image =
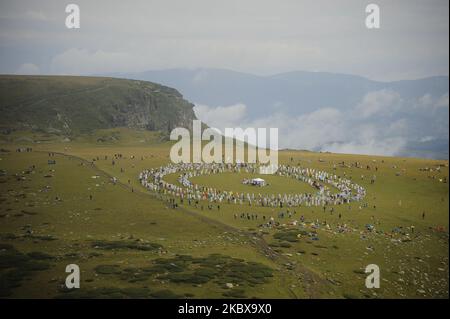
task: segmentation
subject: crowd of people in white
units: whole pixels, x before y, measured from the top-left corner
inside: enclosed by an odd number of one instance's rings
[[[239,173],[243,172],[257,174],[259,170],[259,164],[233,164],[181,163],[179,164],[170,164],[154,169],[145,170],[140,173],[139,180],[144,187],[151,191],[171,195],[190,202],[204,200],[213,203],[247,204],[251,206],[276,207],[287,207],[337,205],[361,200],[365,195],[365,189],[349,180],[317,169],[280,165],[275,175],[297,179],[308,184],[312,187],[312,193],[286,194],[267,194],[221,190],[214,188],[193,184],[190,180],[194,176],[217,174],[227,172]],[[163,180],[165,175],[180,173],[178,180],[181,186],[172,184]]]

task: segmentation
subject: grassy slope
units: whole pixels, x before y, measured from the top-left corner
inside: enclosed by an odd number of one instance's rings
[[[85,133],[98,129],[125,126],[136,128],[145,128],[167,132],[168,128],[188,124],[195,117],[192,109],[193,105],[182,99],[182,95],[174,89],[150,82],[100,77],[44,76],[28,76],[0,75],[0,109],[2,116],[0,120],[0,127],[4,129],[38,129],[45,132],[56,132],[64,136],[77,136],[80,132]]]
[[[221,297],[225,290],[212,282],[200,287],[190,284],[163,283],[151,280],[131,284],[114,276],[95,274],[94,267],[100,264],[143,266],[159,254],[130,250],[101,251],[102,255],[93,257],[88,254],[99,251],[90,247],[90,241],[95,239],[122,240],[132,237],[163,244],[168,252],[164,257],[179,253],[200,256],[215,252],[262,263],[275,269],[274,276],[267,284],[245,287],[245,296],[268,297],[448,297],[448,184],[438,181],[443,178],[448,179],[448,162],[427,160],[300,152],[280,152],[280,162],[306,165],[331,172],[334,163],[359,161],[363,165],[378,166],[377,181],[371,186],[369,177],[375,173],[364,169],[337,168],[338,175],[345,172],[367,188],[367,208],[359,209],[359,203],[335,208],[335,213],[323,212],[321,208],[298,208],[292,218],[298,219],[303,214],[307,221],[326,221],[333,228],[339,223],[344,223],[354,230],[342,234],[322,229],[317,230],[319,242],[303,237],[297,242],[280,241],[273,236],[277,233],[285,234],[290,230],[288,226],[265,232],[258,231],[259,221],[234,219],[234,213],[246,212],[276,217],[278,212],[269,208],[253,208],[222,204],[220,211],[187,207],[176,210],[167,208],[164,201],[150,196],[139,186],[136,176],[143,169],[168,163],[169,143],[160,143],[154,134],[119,129],[114,131],[118,139],[110,143],[97,143],[89,137],[68,143],[52,142],[49,136],[46,143],[33,144],[33,153],[1,153],[0,167],[9,173],[1,178],[2,199],[0,233],[23,234],[25,225],[31,225],[35,233],[52,235],[59,239],[52,241],[32,240],[28,238],[8,239],[3,238],[2,243],[14,244],[22,252],[41,251],[57,256],[50,269],[34,273],[30,281],[22,281],[21,286],[13,290],[14,297],[52,297],[58,294],[57,288],[64,279],[64,266],[71,262],[79,263],[82,270],[82,286],[91,289],[104,286],[147,288],[151,290],[168,289],[178,294],[192,293],[196,297]],[[99,156],[100,160],[95,162],[96,167],[106,173],[116,177],[127,186],[111,185],[106,177],[91,179],[98,172],[89,166],[80,166],[81,160],[57,156],[57,166],[46,165],[48,155],[36,150],[51,150],[91,160]],[[375,291],[366,289],[361,269],[372,262],[380,265],[382,278],[381,289]],[[411,241],[397,241],[405,236],[364,233],[364,224],[375,224],[377,229],[387,232],[401,225],[410,235]],[[238,182],[241,178],[217,175],[211,180],[200,176],[201,182],[220,185],[222,177],[223,184],[232,189],[242,187]],[[17,182],[12,175],[33,164],[37,166],[35,173],[26,176],[28,181]],[[440,173],[419,171],[422,167],[435,167],[439,164],[444,164]],[[112,167],[111,156],[119,152],[125,157]],[[12,150],[18,146],[18,142],[6,142],[0,147]],[[268,243],[287,247],[274,247],[269,252],[260,239]],[[52,190],[46,194],[38,191],[46,185],[52,185]],[[52,178],[43,177],[50,169],[56,169]],[[37,212],[35,215],[22,214],[21,210]],[[275,250],[279,252],[274,259],[268,258]],[[109,130],[95,133],[105,135],[112,134]],[[414,235],[406,228],[415,225]],[[444,232],[436,231],[437,226],[444,227]],[[423,211],[427,212],[425,220],[420,217]],[[59,195],[63,200],[59,202],[53,199]],[[68,258],[68,253],[82,254]]]

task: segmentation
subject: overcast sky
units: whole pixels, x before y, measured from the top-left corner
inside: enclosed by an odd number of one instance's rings
[[[345,1],[255,0],[200,0],[90,1],[72,0],[81,8],[81,29],[69,29],[65,28],[65,7],[70,1],[0,1],[0,73],[83,74],[142,71],[152,69],[210,67],[223,68],[263,75],[296,70],[323,71],[355,74],[378,80],[412,79],[436,75],[448,75],[449,63],[449,31],[448,0]],[[381,29],[375,30],[365,28],[365,6],[372,1],[381,8]]]

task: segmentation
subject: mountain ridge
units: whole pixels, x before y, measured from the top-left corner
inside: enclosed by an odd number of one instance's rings
[[[223,69],[196,68],[192,69],[151,70],[137,73],[114,73],[113,76],[153,81],[176,88],[189,100],[197,105],[197,116],[207,124],[221,129],[228,126],[252,127],[274,125],[279,128],[280,147],[312,150],[407,156],[430,156],[434,158],[448,158],[448,99],[449,77],[442,75],[427,77],[419,79],[382,82],[356,75],[326,72],[295,71],[265,76],[250,74]],[[341,143],[336,143],[336,138],[340,139]]]
[[[342,73],[302,71],[293,71],[264,76],[224,69],[212,68],[197,68],[193,69],[173,68],[171,69],[151,70],[140,72],[116,73],[104,74],[104,75],[122,78],[152,81],[177,88],[186,98],[194,103],[203,104],[215,107],[243,103],[247,105],[250,118],[275,110],[274,105],[283,104],[289,114],[295,115],[314,110],[321,107],[331,106],[339,108],[345,108],[353,105],[362,99],[367,93],[384,89],[398,91],[406,98],[417,98],[426,94],[441,95],[448,91],[449,77],[440,75],[411,80],[400,80],[385,82],[372,80],[362,76]],[[328,94],[323,94],[326,89]]]
[[[118,79],[106,77],[64,76],[42,76],[0,75],[0,110],[2,114],[0,125],[3,129],[35,129],[53,133],[71,135],[89,132],[96,129],[120,127],[125,127],[155,131],[169,132],[172,128],[180,126],[190,128],[195,117],[192,104],[186,100],[176,89],[147,81]]]

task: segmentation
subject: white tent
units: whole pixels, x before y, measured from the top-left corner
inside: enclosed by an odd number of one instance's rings
[[[255,178],[251,180],[252,185],[261,186],[265,186],[265,180],[260,178]]]

